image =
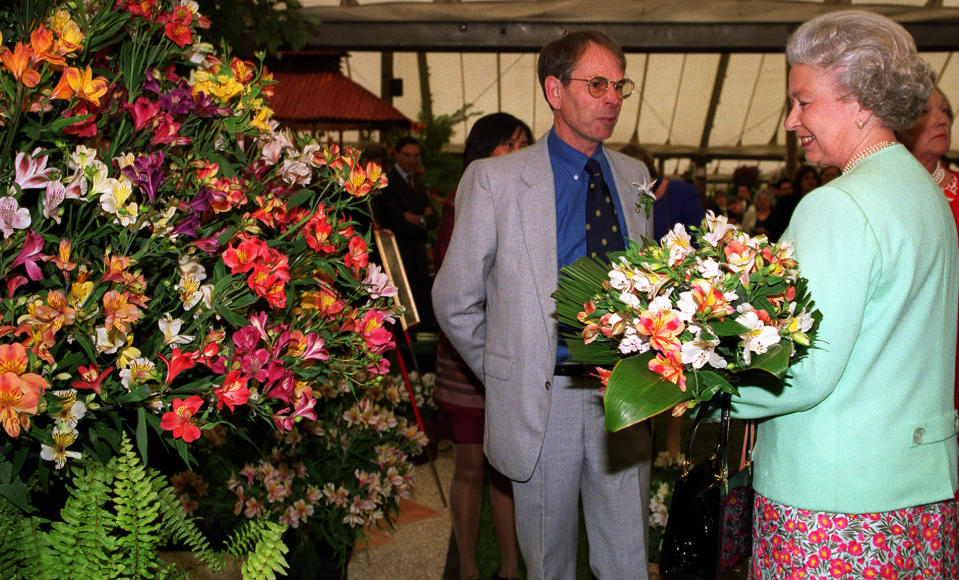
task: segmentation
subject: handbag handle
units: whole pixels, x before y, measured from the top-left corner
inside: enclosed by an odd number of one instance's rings
[[[730,417],[731,397],[730,393],[720,393],[720,436],[714,454],[721,462],[719,476],[723,484],[723,492],[728,491],[728,442],[730,426]],[[691,429],[687,446],[684,473],[691,467],[692,448],[698,428],[711,413],[712,409],[710,405],[702,405],[695,418]]]

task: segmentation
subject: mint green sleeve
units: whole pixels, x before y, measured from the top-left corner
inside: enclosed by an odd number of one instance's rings
[[[823,317],[816,336],[815,348],[810,349],[807,356],[790,368],[785,387],[776,392],[755,386],[740,386],[740,396],[733,398],[733,415],[740,418],[759,418],[785,414],[812,408],[832,393],[848,364],[857,339],[860,335],[866,308],[881,270],[881,257],[876,237],[863,208],[844,191],[826,186],[809,193],[797,207],[782,239],[792,242],[799,265],[800,274],[808,280],[812,298]]]

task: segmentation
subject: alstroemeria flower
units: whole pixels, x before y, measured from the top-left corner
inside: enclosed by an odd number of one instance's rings
[[[672,266],[683,261],[693,250],[690,236],[682,223],[678,223],[663,237],[663,245],[669,252],[668,265]]]
[[[728,218],[724,215],[715,215],[713,211],[709,210],[706,214],[705,218],[708,230],[703,236],[704,240],[711,245],[715,246],[728,236],[728,234],[735,231],[736,226],[728,223]]]
[[[356,272],[367,266],[369,258],[369,254],[366,242],[361,236],[353,236],[348,243],[348,252],[344,257],[344,262],[347,267]]]
[[[740,335],[743,341],[743,358],[746,365],[751,364],[751,353],[761,354],[766,352],[769,346],[780,342],[779,330],[772,326],[766,325],[754,309],[742,315],[736,318],[736,321],[749,329],[745,334]]]
[[[13,233],[13,229],[24,229],[30,226],[31,222],[28,209],[20,207],[18,202],[14,197],[7,196],[0,199],[0,232],[2,232],[5,239],[10,237]]]
[[[139,96],[133,104],[124,104],[123,107],[134,119],[134,130],[140,131],[149,125],[157,114],[161,111],[161,106],[144,96]]]
[[[707,340],[697,336],[694,340],[684,343],[681,350],[682,364],[692,364],[693,368],[700,369],[707,363],[714,368],[725,368],[728,364],[722,357],[715,353],[715,349],[720,343],[720,339]]]
[[[21,250],[11,265],[12,268],[22,264],[25,268],[29,279],[35,281],[40,280],[43,276],[42,272],[36,262],[44,257],[41,253],[44,243],[43,237],[31,231],[27,233]]]
[[[735,310],[730,302],[735,300],[739,297],[733,292],[725,295],[708,281],[693,281],[691,285],[691,290],[681,293],[677,302],[677,307],[687,315],[697,313],[706,319],[721,318],[733,314]]]
[[[184,400],[175,397],[172,403],[172,411],[166,412],[161,419],[161,429],[170,430],[174,438],[181,438],[188,443],[198,439],[202,433],[196,424],[195,415],[203,404],[203,399],[196,394]]]
[[[390,279],[378,264],[373,263],[367,265],[367,270],[366,275],[363,281],[364,286],[366,287],[370,297],[374,299],[382,297],[393,297],[397,295],[398,289],[392,283]]]
[[[26,429],[30,427],[30,415],[36,414],[39,401],[49,384],[47,380],[39,375],[27,372],[29,361],[24,346],[18,343],[0,345],[0,423],[10,437],[18,437],[21,428]]]
[[[148,359],[141,357],[131,359],[128,363],[126,367],[119,372],[121,383],[128,391],[138,384],[140,384],[150,379],[158,379],[156,371],[156,365]]]
[[[183,352],[178,348],[173,348],[170,360],[162,355],[156,354],[167,366],[167,374],[165,380],[166,384],[171,384],[180,373],[194,367],[197,353],[193,352]]]
[[[40,455],[42,459],[49,461],[53,461],[56,469],[62,469],[65,465],[68,458],[81,459],[81,452],[69,451],[66,449],[75,442],[77,435],[76,431],[63,432],[55,429],[52,435],[54,445],[41,444],[41,450]]]
[[[130,303],[129,294],[125,292],[121,294],[115,290],[110,290],[104,295],[102,300],[104,308],[105,320],[104,325],[107,331],[114,329],[126,333],[128,324],[132,325],[139,319],[142,313],[135,305]]]
[[[217,409],[221,409],[224,404],[229,408],[231,412],[235,411],[235,406],[245,404],[249,399],[249,390],[247,387],[248,378],[242,374],[239,370],[233,370],[226,375],[222,384],[215,387],[214,393],[217,398]]]
[[[244,273],[249,271],[254,268],[260,256],[265,254],[268,250],[264,242],[256,238],[251,238],[246,240],[241,241],[235,248],[231,246],[224,252],[222,257],[224,264],[230,268],[231,274]]]
[[[194,335],[184,335],[178,334],[182,325],[182,320],[173,318],[169,313],[165,313],[163,317],[158,320],[158,325],[164,336],[164,345],[181,345],[191,343],[194,339]]]
[[[18,152],[15,158],[15,162],[14,166],[15,172],[14,180],[21,189],[36,189],[46,187],[48,182],[52,179],[52,175],[56,172],[56,168],[52,167],[47,168],[48,155],[40,155],[41,149],[36,147],[31,154],[24,152]]]
[[[685,328],[684,324],[675,313],[669,310],[659,310],[655,312],[646,311],[637,318],[636,330],[641,334],[649,337],[649,341],[652,347],[662,352],[667,352],[679,349],[681,345],[677,337]]]
[[[22,83],[25,87],[32,88],[38,85],[41,79],[40,73],[32,67],[33,53],[32,49],[21,42],[18,42],[13,51],[3,47],[0,53],[0,60],[5,68],[12,73],[14,77]]]
[[[155,203],[157,190],[166,177],[163,170],[164,156],[163,151],[157,151],[147,155],[141,155],[136,158],[134,163],[123,168],[121,172],[146,194],[151,205]]]
[[[89,367],[79,366],[78,371],[81,379],[71,383],[71,386],[76,389],[91,389],[99,395],[102,391],[102,381],[115,369],[112,366],[101,372],[98,368],[95,363],[90,363]]]
[[[659,353],[648,363],[648,369],[661,375],[667,380],[679,386],[680,390],[685,392],[686,388],[686,379],[680,350],[678,349],[672,351],[663,353]]]

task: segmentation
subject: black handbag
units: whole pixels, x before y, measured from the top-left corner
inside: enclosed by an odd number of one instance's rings
[[[660,573],[663,578],[675,580],[723,578],[739,561],[748,556],[751,548],[751,527],[752,505],[751,471],[747,466],[732,479],[728,478],[728,444],[730,420],[730,396],[723,393],[720,397],[721,410],[719,439],[712,455],[704,461],[691,466],[690,461],[694,438],[701,424],[710,411],[709,405],[703,405],[694,421],[687,448],[687,462],[683,473],[676,481],[669,509],[661,550]],[[746,440],[747,450],[752,447]],[[747,429],[747,439],[751,431]]]

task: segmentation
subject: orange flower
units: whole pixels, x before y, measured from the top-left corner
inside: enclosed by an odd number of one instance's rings
[[[22,429],[29,429],[30,421],[29,415],[36,414],[40,398],[49,384],[44,378],[33,373],[26,373],[29,362],[26,351],[22,345],[15,343],[0,345],[0,423],[9,436],[17,437]]]
[[[123,333],[127,333],[127,324],[135,323],[139,318],[142,312],[134,305],[129,303],[129,296],[125,293],[122,294],[114,290],[110,290],[103,297],[103,301],[105,317],[105,321],[104,325],[107,331],[115,329]]]
[[[675,350],[665,353],[659,353],[648,363],[648,369],[661,375],[667,380],[679,386],[680,390],[685,392],[686,388],[686,379],[684,372],[682,361],[682,355],[680,350]]]
[[[30,34],[30,42],[31,48],[37,59],[45,61],[57,67],[65,65],[65,60],[63,56],[51,50],[54,44],[53,32],[41,25]]]
[[[34,87],[40,82],[41,78],[40,73],[31,67],[34,54],[31,48],[19,41],[12,52],[8,49],[4,49],[0,57],[4,67],[12,73],[16,79],[20,81],[26,86],[30,88]]]
[[[78,97],[100,107],[100,98],[107,94],[108,88],[106,79],[101,76],[94,78],[91,67],[88,65],[83,73],[76,69],[67,69],[75,72],[68,74],[68,81]]]
[[[652,347],[662,352],[678,350],[681,346],[677,337],[684,329],[684,324],[672,311],[660,310],[655,312],[645,311],[639,317],[636,330],[641,334],[648,336]]]

